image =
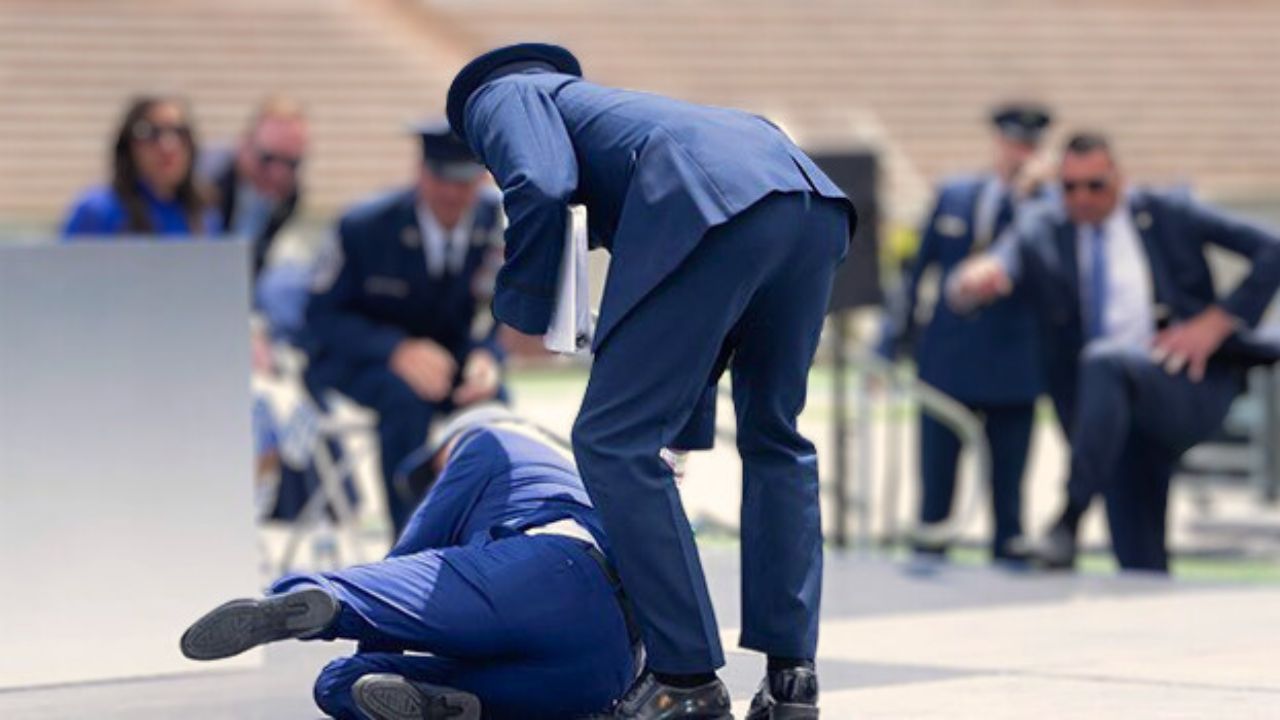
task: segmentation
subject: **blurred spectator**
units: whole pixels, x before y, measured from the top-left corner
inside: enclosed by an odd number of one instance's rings
[[[423,156],[418,184],[357,206],[340,219],[335,252],[321,263],[306,314],[306,344],[310,357],[305,380],[318,401],[323,402],[323,391],[331,387],[378,412],[381,464],[390,514],[397,537],[419,499],[419,490],[395,485],[397,463],[423,443],[434,416],[500,395],[502,351],[493,325],[484,333],[473,332],[478,310],[486,310],[492,294],[492,275],[501,256],[502,218],[497,194],[481,193],[484,171],[443,120],[419,127]]]
[[[308,147],[308,124],[301,105],[287,97],[271,96],[258,107],[237,148],[216,153],[201,163],[215,194],[216,206],[223,225],[229,233],[249,239],[252,243],[253,272],[256,278],[268,261],[273,241],[286,222],[295,214],[301,195],[299,175]]]
[[[215,213],[209,212],[193,174],[193,163],[197,150],[195,134],[185,105],[173,97],[142,97],[131,102],[118,130],[113,150],[113,175],[110,185],[89,190],[77,200],[63,226],[63,237],[133,234],[162,236],[168,239],[184,239],[192,235],[217,233],[222,229]]]
[[[1181,454],[1217,431],[1235,397],[1243,390],[1246,368],[1280,358],[1280,348],[1252,332],[1280,285],[1280,238],[1175,195],[1126,189],[1121,171],[1105,136],[1081,133],[1068,142],[1059,171],[1065,206],[1019,218],[1017,230],[1001,240],[989,255],[969,260],[954,275],[948,295],[960,308],[991,300],[1021,285],[1040,313],[1045,347],[1046,380],[1071,445],[1066,507],[1037,554],[1048,567],[1074,566],[1078,523],[1095,495],[1105,495],[1114,552],[1122,568],[1167,571],[1166,520],[1169,481]],[[1233,291],[1219,297],[1204,252],[1209,243],[1239,254],[1251,262],[1250,272]]]
[[[919,378],[959,401],[982,418],[991,450],[994,533],[991,551],[997,559],[1021,559],[1021,485],[1033,427],[1035,401],[1042,386],[1034,313],[1021,292],[968,315],[959,314],[938,302],[918,344],[913,342],[921,281],[929,267],[939,266],[943,283],[967,256],[985,251],[1012,223],[1018,204],[1043,192],[1034,159],[1045,129],[1052,120],[1048,111],[1037,105],[1021,103],[997,107],[991,118],[995,132],[993,165],[989,170],[944,182],[939,189],[937,204],[922,231],[920,248],[903,284],[903,293],[888,316],[881,354],[895,356],[914,343]],[[921,414],[920,463],[922,486],[920,521],[925,526],[947,520],[952,508],[961,443],[954,433],[931,415]],[[942,553],[947,548],[928,542],[923,534],[917,542],[917,552]]]

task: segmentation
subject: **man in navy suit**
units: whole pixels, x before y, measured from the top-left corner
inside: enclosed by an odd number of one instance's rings
[[[608,566],[609,545],[567,448],[501,408],[477,406],[442,427],[422,456],[431,489],[385,561],[323,573],[291,574],[276,581],[265,598],[233,600],[209,612],[182,635],[181,650],[190,659],[210,660],[232,656],[260,644],[287,639],[359,641],[358,653],[331,661],[315,682],[315,702],[337,720],[479,720],[481,716],[495,720],[565,720],[604,710],[627,688],[635,673],[634,629],[617,579]]]
[[[1035,315],[1022,290],[972,313],[959,314],[944,303],[938,303],[915,348],[919,378],[966,405],[983,420],[992,458],[991,490],[994,522],[992,556],[1002,560],[1020,560],[1025,556],[1021,540],[1021,484],[1033,428],[1035,402],[1042,386]],[[937,203],[923,230],[920,248],[904,283],[902,300],[888,317],[882,354],[891,355],[904,349],[915,330],[915,314],[922,277],[934,264],[940,268],[942,285],[965,258],[985,251],[1012,223],[1018,204],[1041,193],[1034,176],[1034,157],[1051,116],[1036,104],[1016,103],[997,108],[991,118],[996,131],[994,166],[989,172],[947,181],[939,190]],[[951,430],[931,416],[922,413],[920,429],[920,464],[922,484],[920,519],[923,529],[946,520],[952,508],[961,442]],[[947,548],[922,537],[917,542],[917,552],[943,553]]]
[[[497,341],[496,326],[478,334],[474,329],[478,309],[488,303],[500,250],[501,213],[497,198],[480,191],[484,170],[443,120],[418,127],[423,149],[422,169],[417,187],[394,192],[354,207],[340,219],[334,253],[322,261],[307,309],[303,343],[310,357],[305,380],[320,402],[330,387],[377,411],[382,473],[393,530],[398,537],[420,496],[420,491],[394,482],[398,463],[425,441],[433,416],[498,396],[503,353]]]
[[[1040,314],[1045,345],[1046,380],[1071,445],[1066,507],[1050,531],[1039,556],[1049,567],[1072,567],[1076,553],[1076,536],[1080,518],[1096,495],[1105,495],[1114,551],[1121,568],[1168,571],[1165,535],[1169,480],[1181,454],[1217,431],[1234,398],[1243,390],[1246,368],[1280,358],[1280,349],[1252,333],[1280,284],[1280,239],[1180,197],[1141,191],[1125,192],[1122,176],[1106,138],[1096,134],[1080,134],[1068,141],[1060,169],[1064,206],[1020,217],[1018,230],[999,243],[991,255],[972,260],[957,273],[948,291],[952,302],[964,308],[993,299],[1020,285],[1027,288]],[[1204,250],[1212,243],[1250,260],[1251,270],[1235,289],[1222,296],[1216,291]]]
[[[817,680],[814,672],[822,559],[817,467],[814,446],[795,429],[836,268],[846,251],[853,218],[852,206],[836,186],[777,127],[754,115],[601,86],[582,80],[579,62],[563,47],[529,44],[498,49],[471,61],[454,80],[448,98],[449,121],[491,171],[503,191],[507,218],[505,263],[498,274],[493,308],[497,319],[527,334],[548,330],[571,203],[586,205],[591,246],[609,248],[612,258],[593,347],[596,359],[573,434],[575,457],[611,540],[619,573],[637,611],[648,655],[647,670],[613,711],[617,718],[729,718],[729,697],[714,671],[724,663],[719,634],[694,540],[662,448],[673,445],[689,450],[690,427],[712,417],[705,399],[730,362],[740,450],[743,461],[743,646],[768,654],[771,668],[750,717],[816,717]]]

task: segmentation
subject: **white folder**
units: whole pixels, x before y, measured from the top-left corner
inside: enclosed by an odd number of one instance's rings
[[[544,347],[553,352],[570,355],[589,352],[594,334],[595,318],[590,306],[588,275],[588,253],[587,228],[585,210],[579,206],[569,210],[569,221],[566,225],[565,245],[560,264],[556,301],[553,309],[549,328],[544,338]]]

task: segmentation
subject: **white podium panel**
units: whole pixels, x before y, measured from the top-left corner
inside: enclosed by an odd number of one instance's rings
[[[224,598],[258,593],[253,503],[249,379],[247,250],[240,242],[161,243],[116,242],[0,247],[0,645],[0,688],[183,672],[202,667],[181,657],[177,641],[186,624]],[[252,654],[229,664],[256,664],[260,658]]]

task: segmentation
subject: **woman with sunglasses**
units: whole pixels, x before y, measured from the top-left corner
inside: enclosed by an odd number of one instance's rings
[[[63,226],[63,238],[79,236],[152,235],[166,239],[184,239],[191,236],[216,234],[222,229],[216,215],[209,211],[193,176],[193,160],[196,156],[196,142],[185,105],[174,98],[143,97],[134,100],[127,109],[116,136],[113,154],[113,175],[110,184],[88,190],[77,200]]]

